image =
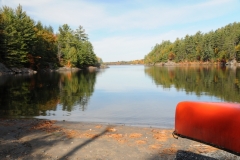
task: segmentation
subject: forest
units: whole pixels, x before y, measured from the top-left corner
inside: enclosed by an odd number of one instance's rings
[[[75,30],[72,30],[68,24],[64,24],[60,26],[58,32],[55,34],[52,26],[44,26],[40,21],[36,22],[23,10],[21,4],[15,9],[5,6],[0,9],[0,63],[3,63],[7,66],[12,67],[25,67],[34,69],[51,68],[56,68],[61,66],[74,67],[84,68],[91,65],[95,65],[98,63],[98,59],[95,53],[92,45],[88,38],[88,36],[85,31],[81,25]]]
[[[203,33],[200,31],[193,35],[187,35],[183,38],[179,39],[178,37],[174,42],[167,41],[163,41],[159,44],[156,44],[148,54],[144,58],[144,63],[153,65],[157,63],[166,62],[172,61],[177,63],[186,62],[200,62],[225,63],[229,62],[234,61],[240,62],[240,23],[235,22],[225,26],[214,31],[211,31],[207,33]]]

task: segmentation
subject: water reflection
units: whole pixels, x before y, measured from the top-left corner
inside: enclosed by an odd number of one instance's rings
[[[55,111],[57,109],[57,105],[62,104],[62,110],[71,111],[78,103],[78,107],[82,109],[80,110],[85,110],[88,101],[94,90],[94,86],[96,81],[96,72],[87,72],[82,71],[78,72],[67,72],[59,74],[60,73],[39,73],[35,75],[31,76],[25,75],[6,75],[0,77],[0,117],[7,116],[25,116],[29,117],[34,116],[49,116],[51,110]]]
[[[70,111],[71,111],[77,106],[83,111],[85,110],[90,97],[94,91],[94,87],[96,80],[96,72],[82,72],[78,74],[69,72],[68,72],[64,74],[61,74],[60,83],[59,81],[60,91],[60,102],[59,102],[62,106],[63,110]]]
[[[175,109],[177,104],[181,101],[197,101],[222,102],[227,101],[236,102],[240,102],[240,88],[239,84],[240,76],[240,72],[239,68],[232,69],[228,68],[206,67],[146,67],[139,65],[127,66],[112,66],[104,72],[85,72],[81,71],[76,73],[67,72],[63,73],[44,73],[31,76],[0,76],[0,117],[30,117],[52,119],[57,120],[114,123],[131,125],[152,126],[171,128],[174,126]]]
[[[221,100],[233,102],[240,102],[240,68],[213,67],[205,66],[200,67],[146,67],[145,70],[146,75],[150,76],[154,81],[157,86],[161,86],[164,88],[168,88],[173,87],[180,91],[184,91],[188,94],[194,93],[198,96],[205,95],[219,97]]]

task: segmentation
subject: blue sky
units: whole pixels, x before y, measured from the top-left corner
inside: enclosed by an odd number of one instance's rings
[[[66,24],[70,25],[72,29],[76,29],[80,24],[85,29],[94,47],[95,54],[102,58],[104,62],[115,61],[128,60],[143,59],[145,55],[149,53],[151,49],[156,43],[160,43],[164,40],[169,40],[173,41],[177,38],[183,38],[187,34],[191,35],[199,31],[205,33],[224,26],[230,23],[236,22],[240,22],[240,0],[183,0],[123,0],[0,0],[0,6],[5,5],[15,9],[19,3],[31,18],[36,21],[40,20],[45,25],[51,25],[56,33],[60,25]]]

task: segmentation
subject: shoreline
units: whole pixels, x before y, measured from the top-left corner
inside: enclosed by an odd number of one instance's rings
[[[154,128],[134,126],[108,124],[85,122],[79,122],[59,121],[40,119],[0,119],[0,159],[83,159],[147,159],[151,160],[158,159],[173,159],[188,158],[192,159],[193,157],[211,159],[240,159],[240,157],[236,156],[213,147],[183,138],[175,139],[172,135],[173,129]]]
[[[106,65],[92,66],[89,66],[84,68],[68,67],[59,67],[54,69],[52,68],[44,68],[37,70],[35,70],[28,68],[21,67],[23,68],[11,67],[12,68],[7,67],[2,63],[0,63],[0,76],[3,75],[32,75],[37,73],[38,72],[60,72],[58,73],[65,72],[76,72],[82,70],[87,70],[91,72],[93,72],[97,71],[101,69],[105,69],[110,68]]]
[[[240,66],[240,63],[234,62],[236,61],[232,62],[225,63],[217,62],[186,62],[188,61],[184,62],[180,62],[176,63],[176,62],[169,61],[167,62],[162,62],[156,63],[152,66],[177,66],[181,67],[192,66],[223,66],[238,67]]]

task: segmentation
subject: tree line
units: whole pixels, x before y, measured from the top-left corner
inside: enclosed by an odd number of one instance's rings
[[[110,62],[106,62],[103,64],[110,65],[129,65],[134,64],[135,65],[140,64],[144,64],[144,60],[142,59],[138,60],[134,60],[128,61],[122,61]]]
[[[88,39],[88,36],[82,26],[75,30],[72,30],[68,24],[65,24],[59,27],[59,31],[56,35],[51,26],[44,26],[40,21],[36,22],[24,11],[23,10],[21,4],[15,9],[5,6],[0,9],[0,61],[8,66],[13,67],[29,67],[34,69],[64,66],[71,67],[80,67],[78,68],[86,67],[92,65],[96,65],[98,61],[91,43]]]
[[[159,44],[156,44],[148,54],[144,58],[145,64],[155,64],[155,63],[172,61],[175,62],[220,62],[224,63],[235,60],[239,62],[240,60],[240,23],[235,22],[225,26],[214,31],[211,31],[207,33],[203,33],[200,31],[193,35],[186,35],[185,37],[180,39],[178,38],[173,42],[168,41],[163,41]]]

